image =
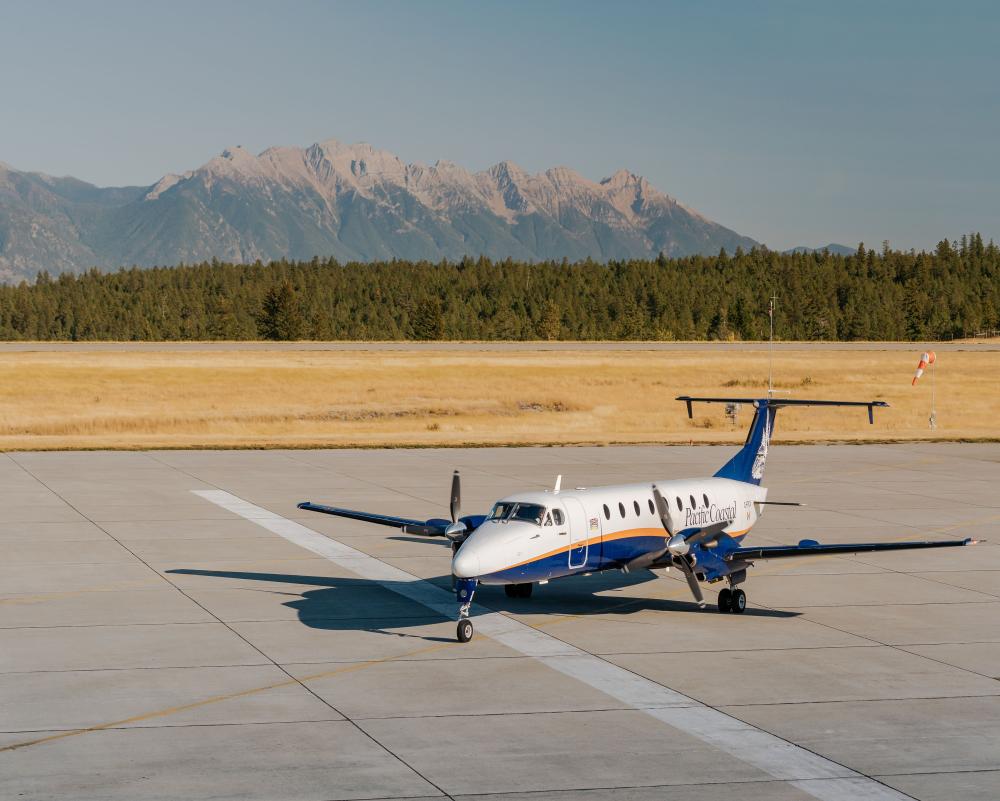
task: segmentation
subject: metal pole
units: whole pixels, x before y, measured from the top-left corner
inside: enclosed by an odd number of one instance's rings
[[[770,299],[769,306],[770,336],[769,334],[769,364],[768,387],[768,397],[770,398],[773,393],[773,345],[774,323],[774,315],[776,296],[772,295]]]
[[[931,382],[932,386],[931,393],[931,413],[929,419],[929,428],[932,430],[936,429],[935,391],[935,378],[936,368],[935,370],[936,358],[935,362],[929,366],[931,374]]]

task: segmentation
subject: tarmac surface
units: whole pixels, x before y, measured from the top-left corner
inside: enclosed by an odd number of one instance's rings
[[[992,541],[970,548],[759,562],[745,585],[750,605],[742,617],[696,608],[681,577],[671,573],[608,574],[540,585],[531,599],[507,599],[499,587],[476,593],[476,638],[465,646],[453,641],[447,545],[385,528],[305,513],[294,505],[304,499],[412,517],[446,516],[451,469],[462,470],[464,513],[486,512],[493,500],[518,489],[550,487],[559,472],[565,487],[710,474],[733,450],[721,447],[528,448],[467,450],[10,453],[0,459],[0,793],[2,799],[266,799],[280,801],[387,798],[761,800],[881,798],[980,801],[1000,797],[1000,444],[916,444],[912,445],[772,447],[765,479],[772,500],[805,501],[806,508],[771,507],[749,539],[762,544],[976,537]]]

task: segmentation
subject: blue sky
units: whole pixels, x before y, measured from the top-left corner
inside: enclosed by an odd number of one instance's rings
[[[370,142],[410,161],[451,160],[475,170],[508,158],[533,172],[563,163],[596,180],[624,166],[711,218],[776,248],[833,242],[921,248],[975,229],[1000,241],[1000,5],[988,3],[866,2],[475,2],[271,2],[69,3],[4,1],[0,8],[0,160],[18,168],[74,176],[103,185],[152,183],[164,173],[197,167],[227,146],[239,144],[256,151],[278,144],[303,145],[328,138]]]

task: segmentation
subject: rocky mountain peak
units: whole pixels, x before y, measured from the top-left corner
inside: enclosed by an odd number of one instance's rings
[[[532,175],[508,160],[475,174],[447,159],[430,165],[407,164],[393,154],[364,142],[349,144],[331,138],[307,147],[272,147],[256,155],[241,146],[229,147],[197,169],[164,176],[152,186],[103,189],[71,179],[50,179],[0,166],[0,278],[29,277],[38,271],[80,270],[96,264],[110,270],[121,265],[166,265],[214,258],[237,261],[331,257],[345,261],[395,258],[436,260],[470,255],[529,260],[652,258],[662,251],[672,256],[752,247],[755,243],[681,206],[638,175],[623,169],[596,183],[565,165]]]
[[[645,179],[626,169],[623,168],[618,170],[609,177],[602,179],[600,183],[610,189],[618,189],[634,185],[641,186],[647,183]]]

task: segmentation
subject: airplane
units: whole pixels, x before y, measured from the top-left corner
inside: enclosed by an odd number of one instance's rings
[[[706,606],[701,584],[727,583],[718,593],[718,611],[739,614],[746,610],[746,593],[740,588],[755,560],[974,545],[974,539],[870,543],[822,544],[808,538],[787,546],[745,546],[745,539],[768,505],[802,505],[767,500],[767,488],[760,487],[777,410],[787,407],[816,406],[867,406],[870,425],[874,423],[874,407],[889,407],[885,401],[843,401],[776,398],[770,395],[764,398],[677,397],[686,404],[690,419],[694,403],[746,404],[755,410],[743,447],[711,477],[659,480],[622,485],[561,490],[561,475],[552,490],[519,492],[496,501],[489,514],[462,516],[459,471],[453,472],[449,519],[416,520],[303,502],[297,505],[301,509],[398,528],[411,535],[448,538],[452,546],[452,575],[458,609],[457,641],[467,643],[475,633],[468,613],[478,585],[503,585],[509,598],[529,598],[535,585],[570,576],[589,575],[609,570],[680,569],[699,607]]]

